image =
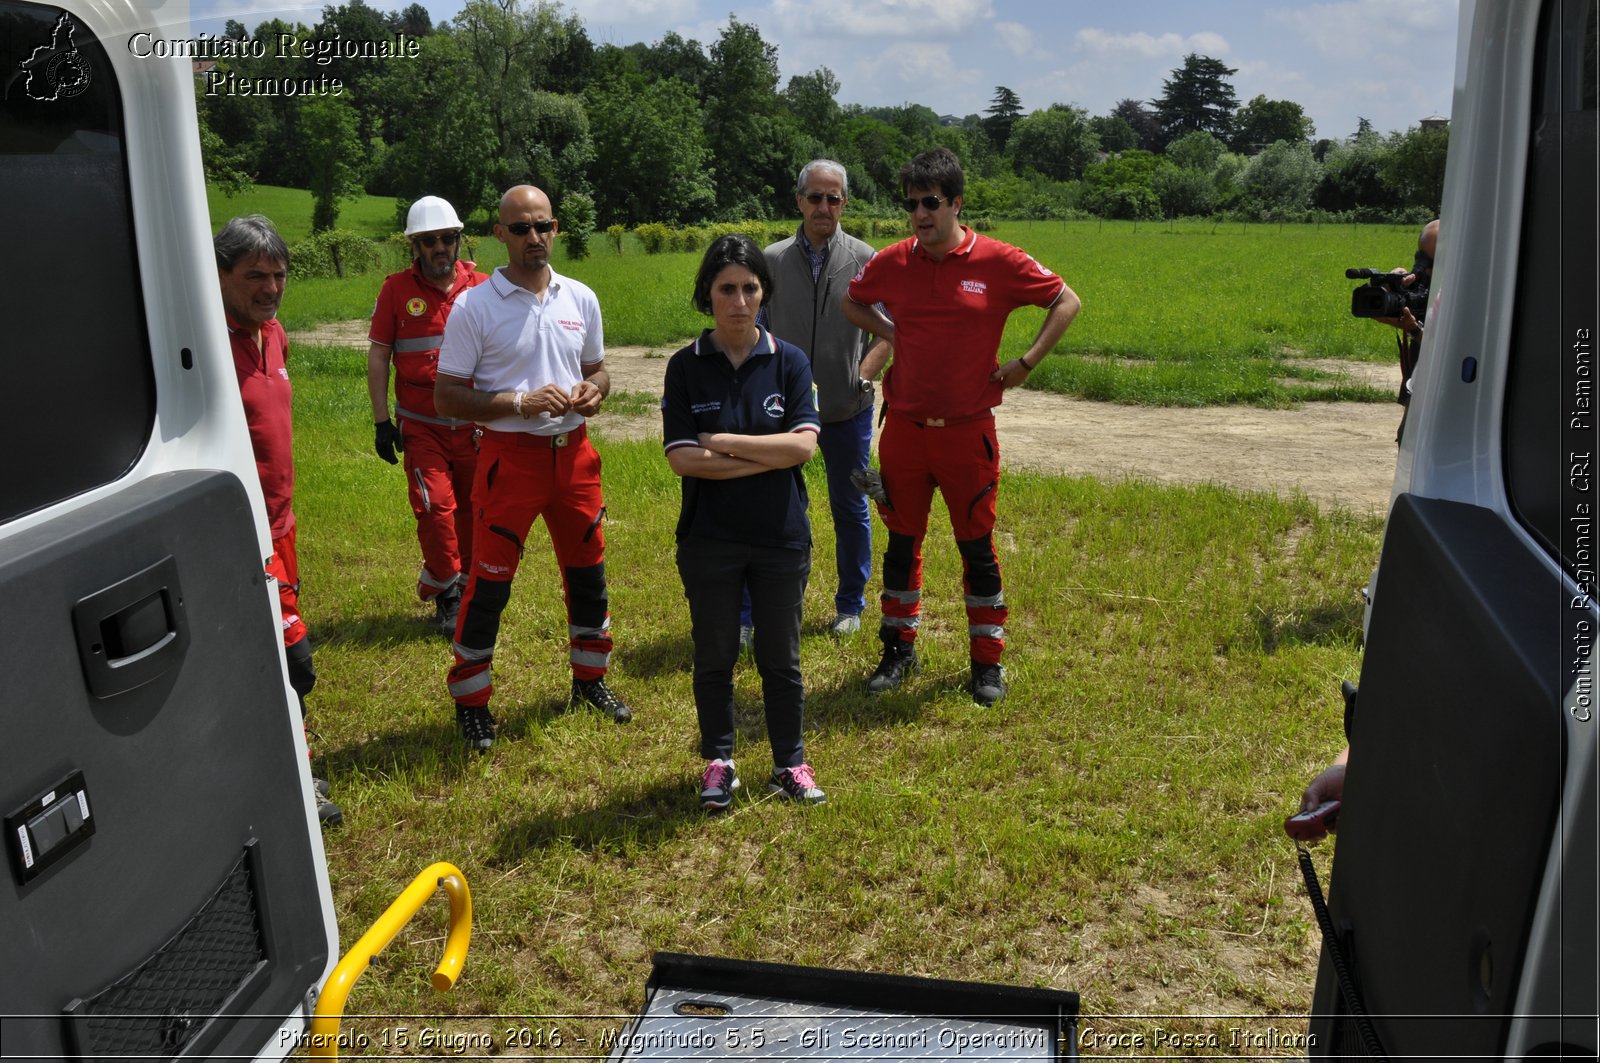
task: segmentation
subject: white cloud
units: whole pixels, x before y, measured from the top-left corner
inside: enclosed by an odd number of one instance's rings
[[[773,0],[771,7],[784,33],[816,33],[824,31],[843,36],[880,38],[885,40],[918,42],[971,34],[977,24],[993,18],[992,0]]]
[[[1049,53],[1039,46],[1039,34],[1035,29],[1015,22],[1003,21],[995,23],[994,29],[1004,47],[1018,58],[1033,59],[1043,59],[1048,57]]]
[[[591,23],[622,26],[646,24],[650,25],[678,22],[694,18],[699,6],[696,0],[570,0],[563,6],[568,13],[577,13],[587,25]]]
[[[1447,37],[1453,41],[1456,30],[1459,0],[1408,0],[1400,4],[1392,0],[1341,0],[1334,2],[1267,11],[1266,17],[1269,22],[1287,27],[1304,42],[1321,54],[1337,58],[1357,57],[1377,51],[1403,50],[1416,44],[1419,37]]]
[[[1167,33],[1156,36],[1142,32],[1119,34],[1096,28],[1085,28],[1074,34],[1075,50],[1109,58],[1119,57],[1143,59],[1174,58],[1179,59],[1190,53],[1218,57],[1228,54],[1231,46],[1222,35],[1207,31],[1186,35]]]

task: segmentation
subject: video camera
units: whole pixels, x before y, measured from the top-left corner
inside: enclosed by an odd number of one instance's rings
[[[1420,324],[1424,319],[1429,292],[1428,280],[1420,274],[1409,288],[1403,285],[1404,273],[1396,273],[1367,268],[1351,268],[1344,271],[1348,279],[1366,279],[1368,283],[1352,290],[1351,314],[1359,318],[1397,318],[1403,309],[1409,309]]]

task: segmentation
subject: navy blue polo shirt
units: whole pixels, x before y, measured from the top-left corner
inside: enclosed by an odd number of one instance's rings
[[[762,330],[755,347],[737,371],[715,345],[709,328],[693,343],[673,355],[666,369],[662,405],[664,451],[699,445],[698,434],[722,432],[755,435],[797,431],[821,431],[809,358],[798,348]],[[676,538],[701,537],[765,546],[804,549],[811,545],[807,493],[801,466],[729,480],[683,477],[682,505]]]

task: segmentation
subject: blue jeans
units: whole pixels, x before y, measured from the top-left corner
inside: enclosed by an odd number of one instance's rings
[[[826,472],[830,509],[835,530],[837,583],[834,608],[839,615],[861,616],[865,605],[865,589],[870,578],[872,565],[872,527],[869,500],[849,479],[851,472],[869,465],[874,408],[870,406],[848,420],[822,424],[819,440]],[[753,627],[749,592],[746,588],[741,599],[740,624],[745,627]]]
[[[868,498],[848,479],[852,471],[869,465],[874,407],[870,406],[848,420],[822,424],[819,441],[825,465],[830,509],[835,531],[838,585],[835,597],[836,613],[859,617],[865,606],[865,590],[872,570],[872,526]]]

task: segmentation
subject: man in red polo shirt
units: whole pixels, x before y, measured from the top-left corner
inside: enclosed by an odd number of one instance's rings
[[[223,306],[245,417],[252,444],[272,542],[272,552],[265,571],[276,580],[288,677],[305,716],[305,698],[316,682],[310,639],[298,605],[299,578],[296,548],[296,521],[292,506],[294,479],[292,432],[292,388],[286,368],[287,344],[284,330],[276,318],[284,290],[289,260],[288,248],[268,218],[259,215],[231,219],[213,239]],[[342,810],[327,798],[327,783],[315,780],[319,818],[324,824],[336,825],[342,821]]]
[[[999,451],[993,412],[1006,389],[1020,385],[1057,343],[1080,309],[1080,299],[1063,281],[1020,249],[979,235],[959,223],[965,179],[956,155],[941,147],[913,158],[898,174],[916,235],[876,254],[850,284],[842,309],[850,322],[892,344],[893,362],[884,387],[887,413],[879,443],[883,498],[877,506],[890,535],[883,562],[881,638],[885,653],[867,685],[873,694],[893,689],[920,666],[914,646],[920,615],[922,548],[934,488],[943,494],[962,559],[972,672],[968,688],[978,705],[991,705],[1007,692],[1001,662],[1007,613],[993,537],[999,477]],[[1047,308],[1039,334],[1021,357],[999,366],[996,354],[1010,313],[1025,304]]]
[[[387,276],[377,299],[369,332],[368,383],[374,418],[376,455],[394,465],[401,450],[423,559],[417,587],[420,599],[434,602],[441,630],[453,636],[472,551],[471,487],[478,457],[472,423],[438,414],[433,394],[446,320],[459,295],[488,278],[457,258],[463,227],[452,206],[442,198],[425,195],[410,206],[405,230],[413,255],[412,268]],[[388,400],[391,360],[395,369],[395,423],[390,420]]]

